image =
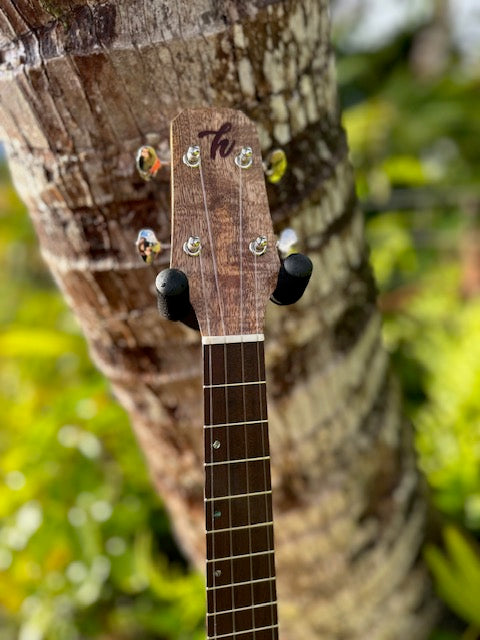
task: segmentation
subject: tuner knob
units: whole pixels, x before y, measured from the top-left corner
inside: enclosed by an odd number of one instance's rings
[[[310,279],[313,269],[313,265],[310,259],[305,255],[298,253],[293,253],[283,260],[280,269],[276,288],[270,299],[276,304],[281,305],[289,305],[298,301],[304,293]]]
[[[188,279],[184,272],[173,268],[167,268],[159,273],[156,278],[155,284],[157,293],[158,310],[163,317],[173,321],[180,321],[190,328],[198,329],[198,322],[189,297],[189,288]]]

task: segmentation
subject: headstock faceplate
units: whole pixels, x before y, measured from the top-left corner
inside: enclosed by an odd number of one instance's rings
[[[275,287],[280,266],[267,198],[259,140],[254,124],[241,112],[229,109],[198,108],[185,110],[174,119],[171,126],[172,190],[172,234],[171,267],[182,270],[188,277],[191,300],[203,335],[217,336],[262,333],[265,306]],[[182,158],[191,146],[199,146],[201,162],[198,167],[188,166]],[[249,168],[242,168],[234,161],[244,147],[251,147],[253,162]],[[256,256],[249,247],[260,236],[265,236],[267,243],[265,253]],[[190,255],[183,247],[192,238],[200,238],[201,249],[198,255]]]

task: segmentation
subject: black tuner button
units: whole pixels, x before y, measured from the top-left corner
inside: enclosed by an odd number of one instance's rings
[[[289,255],[283,261],[280,269],[276,288],[270,299],[276,304],[281,305],[289,305],[298,301],[303,294],[307,286],[311,276],[313,268],[311,260],[306,256],[299,253]]]
[[[155,283],[157,294],[158,309],[161,315],[166,318],[173,321],[180,321],[190,328],[198,330],[199,328],[197,319],[189,297],[189,286],[187,277],[182,271],[173,268],[169,268],[162,271],[157,275]]]

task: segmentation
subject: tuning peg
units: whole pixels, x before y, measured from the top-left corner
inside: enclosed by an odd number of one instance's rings
[[[152,229],[141,229],[138,234],[136,244],[138,250],[143,260],[148,264],[152,264],[155,258],[162,250],[162,246]]]
[[[170,164],[166,161],[160,160],[155,149],[152,146],[144,145],[137,150],[136,157],[136,168],[141,178],[146,181],[149,181],[156,176],[159,170],[165,165]]]
[[[198,330],[199,328],[197,319],[189,297],[189,288],[188,279],[184,272],[173,268],[167,268],[160,272],[157,276],[155,283],[157,294],[158,309],[161,315],[166,318],[173,321],[180,321],[190,328]]]
[[[311,260],[306,256],[300,253],[292,253],[282,261],[280,269],[276,288],[270,299],[276,304],[281,305],[289,305],[298,301],[303,294],[307,286],[311,276],[313,268]]]
[[[274,184],[278,183],[282,178],[286,171],[288,164],[285,152],[281,149],[274,149],[269,154],[263,166],[268,181]]]

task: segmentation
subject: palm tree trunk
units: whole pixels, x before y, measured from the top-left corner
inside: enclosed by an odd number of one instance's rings
[[[149,142],[168,155],[168,122],[185,106],[210,105],[241,108],[256,121],[264,150],[280,145],[286,150],[291,168],[286,179],[269,193],[275,228],[294,227],[314,265],[314,276],[303,300],[293,308],[271,308],[267,320],[267,350],[280,618],[283,639],[413,640],[426,638],[436,610],[420,554],[425,524],[425,501],[420,491],[409,429],[401,418],[399,395],[380,342],[380,322],[364,238],[362,217],[356,202],[345,140],[339,122],[327,0],[200,0],[196,2],[125,0],[97,2],[90,0],[5,0],[0,9],[0,135],[5,138],[13,179],[31,214],[46,262],[84,329],[94,361],[109,379],[119,400],[128,410],[156,486],[171,513],[179,541],[194,563],[201,565],[204,555],[200,356],[199,337],[187,328],[158,318],[152,285],[157,270],[169,262],[166,254],[154,269],[139,261],[134,244],[139,228],[152,226],[166,243],[169,237],[169,177],[145,185],[135,174],[133,158],[137,146]]]

